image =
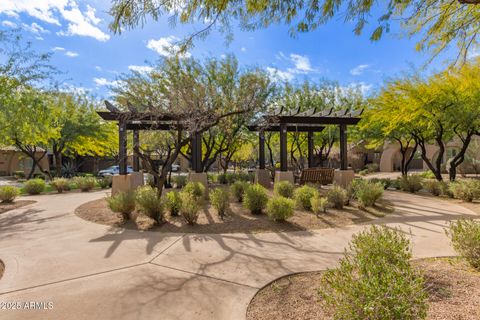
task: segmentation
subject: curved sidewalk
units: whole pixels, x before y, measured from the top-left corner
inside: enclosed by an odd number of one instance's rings
[[[0,319],[244,319],[248,303],[258,289],[276,278],[290,273],[324,269],[335,265],[352,235],[361,230],[368,224],[311,231],[280,233],[202,235],[192,234],[168,234],[111,228],[82,220],[73,214],[74,209],[82,203],[105,196],[103,192],[37,196],[35,204],[0,215],[0,257],[6,265],[4,277],[0,281],[0,302],[53,302],[53,310],[0,310]],[[373,222],[400,228],[412,236],[414,257],[454,255],[443,230],[450,220],[466,217],[479,218],[476,214],[463,207],[444,200],[396,192],[386,192],[386,198],[395,204],[395,213]]]

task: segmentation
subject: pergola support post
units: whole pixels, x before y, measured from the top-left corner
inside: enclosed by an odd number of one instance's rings
[[[264,132],[265,131],[261,130],[258,135],[259,135],[259,169],[256,170],[255,175],[255,183],[257,183],[267,188],[271,188],[271,177],[270,172],[266,169],[265,160],[265,137]]]
[[[265,169],[265,136],[263,131],[260,131],[259,134],[259,169]]]
[[[188,181],[193,182],[198,182],[204,185],[205,189],[205,197],[209,198],[208,197],[208,184],[207,173],[203,172],[203,168],[201,163],[202,159],[202,138],[200,132],[193,132],[191,138],[191,155],[192,169],[188,177]]]
[[[282,123],[281,125],[280,123],[280,171],[285,172],[288,170],[287,157],[287,125]]]
[[[313,167],[313,157],[314,145],[313,136],[313,132],[308,132],[308,167],[311,168]]]
[[[134,151],[133,156],[133,171],[135,172],[139,172],[140,168],[140,160],[137,154],[136,155],[136,150],[138,150],[140,146],[139,137],[139,131],[137,130],[133,130],[133,147]]]
[[[340,133],[340,169],[343,170],[347,170],[348,166],[347,151],[347,133],[346,124],[341,124],[339,125]]]
[[[119,123],[119,174],[122,175],[126,175],[127,173],[127,130],[126,126],[127,124],[125,120],[120,118]]]

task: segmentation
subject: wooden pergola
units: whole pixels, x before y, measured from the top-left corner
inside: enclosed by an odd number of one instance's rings
[[[133,131],[133,148],[139,147],[139,131],[144,130],[155,130],[159,131],[178,130],[182,128],[182,120],[180,116],[176,115],[155,115],[145,112],[139,112],[133,107],[129,108],[129,111],[121,111],[106,100],[105,105],[109,111],[97,111],[97,114],[103,119],[107,121],[117,121],[119,132],[119,175],[127,175],[127,131]],[[202,171],[201,163],[202,149],[201,132],[195,132],[191,134],[191,140],[192,150],[191,154],[192,170],[198,173]],[[140,162],[138,157],[134,152],[133,159],[133,171],[138,173],[140,166]]]
[[[313,152],[314,146],[313,137],[313,133],[322,131],[326,125],[338,125],[340,130],[340,170],[347,170],[348,165],[347,156],[347,125],[355,125],[360,121],[363,110],[353,111],[346,110],[334,111],[333,108],[322,111],[318,111],[314,108],[303,112],[297,111],[283,112],[283,108],[279,108],[273,112],[263,115],[261,119],[255,124],[248,126],[249,131],[259,131],[259,165],[260,169],[265,169],[265,159],[264,132],[269,131],[280,132],[280,171],[287,172],[287,132],[308,132],[308,161],[309,167],[313,167]]]

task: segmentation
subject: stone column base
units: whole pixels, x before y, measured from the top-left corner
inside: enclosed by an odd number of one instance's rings
[[[276,183],[282,181],[288,181],[293,184],[295,183],[293,171],[276,171],[275,173],[275,177],[274,182]]]
[[[204,185],[205,189],[205,197],[208,198],[208,182],[207,173],[203,172],[202,173],[198,173],[191,171],[190,171],[188,175],[188,181],[191,182],[198,182]]]
[[[144,177],[142,172],[133,172],[126,175],[114,175],[112,178],[112,196],[119,192],[126,192],[133,191],[139,187],[144,185]]]
[[[271,175],[269,170],[265,169],[257,169],[255,173],[255,177],[254,182],[259,184],[266,188],[271,188]]]
[[[334,183],[344,188],[347,188],[354,179],[355,175],[354,171],[352,170],[335,170],[334,175]]]

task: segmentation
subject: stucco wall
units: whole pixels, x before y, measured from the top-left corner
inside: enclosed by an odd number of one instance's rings
[[[10,150],[0,150],[0,174],[5,175],[12,175],[16,171],[24,171],[27,175],[31,168],[31,160],[24,154],[18,151]],[[46,170],[49,170],[48,158],[46,155],[40,162],[41,166]],[[36,152],[36,158],[38,159],[42,156],[43,152]],[[39,172],[38,168],[36,168],[36,172]]]

